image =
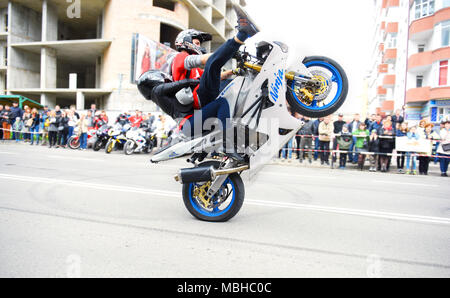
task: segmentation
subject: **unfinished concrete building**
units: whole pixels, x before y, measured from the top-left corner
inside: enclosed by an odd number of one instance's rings
[[[207,47],[213,50],[234,34],[236,18],[232,10],[230,0],[88,0],[0,0],[0,94],[15,95],[22,95],[51,107],[58,105],[65,107],[76,105],[78,109],[84,109],[94,102],[101,109],[120,111],[137,109],[151,111],[156,108],[153,104],[143,99],[131,79],[131,58],[133,34],[138,33],[156,41],[173,45],[176,35],[182,30],[189,28],[196,28],[213,34],[213,40]],[[241,5],[245,5],[245,1],[241,0]]]

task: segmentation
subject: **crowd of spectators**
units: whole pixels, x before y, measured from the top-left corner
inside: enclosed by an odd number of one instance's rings
[[[146,114],[137,110],[134,115],[124,112],[119,115],[116,119],[109,119],[106,112],[97,110],[96,105],[92,104],[90,109],[82,113],[76,110],[75,106],[71,106],[66,109],[62,109],[58,105],[52,110],[45,106],[42,110],[32,109],[26,105],[22,110],[19,106],[17,102],[13,102],[12,106],[6,105],[0,105],[0,139],[5,140],[15,140],[15,142],[24,142],[33,145],[38,145],[47,146],[50,148],[67,148],[69,139],[74,135],[80,136],[80,150],[87,150],[87,140],[89,131],[98,129],[104,125],[113,125],[118,123],[124,126],[128,124],[133,128],[142,128],[154,130],[157,136],[159,145],[163,139],[167,137],[168,132],[171,128],[162,114],[156,118],[150,113]]]
[[[423,119],[417,126],[405,122],[402,111],[398,110],[395,115],[384,117],[374,114],[362,121],[359,114],[354,114],[352,121],[344,121],[344,114],[338,114],[336,121],[332,122],[332,116],[318,119],[313,119],[296,114],[296,117],[304,122],[303,126],[294,138],[290,140],[280,152],[280,159],[292,162],[294,154],[301,164],[307,159],[309,163],[320,160],[321,165],[330,165],[330,159],[338,164],[340,169],[345,169],[349,163],[356,165],[360,170],[364,170],[365,162],[369,161],[369,171],[391,172],[393,157],[396,157],[397,172],[401,174],[428,175],[430,162],[440,163],[441,175],[446,177],[450,160],[450,121],[443,121],[438,128]],[[159,148],[174,125],[162,115],[156,117],[151,114],[146,114],[137,110],[132,116],[126,112],[121,114],[111,123],[105,111],[99,111],[94,103],[86,112],[80,113],[73,105],[67,109],[61,109],[58,105],[52,110],[45,107],[41,110],[25,106],[22,110],[15,101],[11,106],[0,106],[0,139],[47,146],[51,148],[67,148],[68,140],[76,133],[80,138],[80,149],[86,150],[88,132],[92,129],[97,129],[103,125],[119,123],[123,126],[127,124],[135,128],[150,129],[156,133]],[[434,141],[432,156],[415,152],[402,152],[396,150],[396,137],[406,137],[412,140],[426,139]]]
[[[405,122],[402,111],[398,110],[395,114],[383,117],[374,113],[362,121],[359,114],[354,114],[352,121],[344,121],[344,114],[337,114],[337,121],[332,121],[333,116],[317,119],[312,119],[298,115],[295,116],[302,120],[305,124],[293,139],[288,142],[280,152],[280,160],[292,162],[295,151],[295,156],[301,164],[307,159],[309,163],[320,160],[321,165],[330,165],[330,161],[336,162],[340,169],[345,169],[349,163],[356,165],[360,170],[364,170],[367,160],[369,164],[369,172],[387,172],[392,171],[393,157],[396,157],[397,172],[401,174],[422,175],[428,175],[430,162],[440,163],[441,175],[446,177],[450,160],[450,151],[448,147],[450,142],[450,121],[442,121],[438,127],[422,119],[418,126]],[[396,137],[406,137],[411,140],[417,140],[424,139],[433,141],[432,156],[426,153],[410,152],[401,152],[396,150]]]

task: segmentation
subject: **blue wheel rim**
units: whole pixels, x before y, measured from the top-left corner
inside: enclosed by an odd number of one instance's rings
[[[300,105],[306,109],[314,111],[321,111],[327,109],[332,106],[338,101],[342,94],[343,88],[343,80],[341,75],[339,71],[331,64],[324,61],[311,61],[304,64],[307,68],[316,66],[324,68],[328,70],[332,73],[332,82],[338,83],[337,84],[338,89],[334,98],[334,99],[327,104],[323,106],[319,107],[315,99],[310,106],[305,104],[298,98],[296,93],[292,90],[290,91],[296,100]],[[292,89],[296,88],[295,87],[295,82],[292,82]]]
[[[189,184],[189,199],[191,204],[197,212],[204,216],[212,218],[221,216],[228,212],[232,207],[234,205],[235,199],[235,186],[233,182],[229,178],[225,181],[224,185],[231,184],[232,190],[232,196],[231,201],[227,208],[221,211],[217,208],[213,209],[212,213],[206,210],[200,206],[199,205],[196,199],[192,197],[193,191],[194,183]]]

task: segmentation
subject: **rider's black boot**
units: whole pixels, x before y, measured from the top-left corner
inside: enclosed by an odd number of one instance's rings
[[[225,155],[229,158],[230,158],[239,163],[245,163],[245,160],[243,156],[236,151],[235,140],[235,133],[234,129],[229,129],[225,131],[224,130],[223,143],[223,148]]]

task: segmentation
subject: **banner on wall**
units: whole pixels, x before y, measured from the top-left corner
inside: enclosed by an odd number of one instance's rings
[[[169,74],[169,67],[172,59],[178,52],[171,48],[165,45],[150,39],[140,34],[133,34],[132,57],[132,73],[131,77],[134,84],[139,79],[141,75],[150,70],[160,70]]]
[[[420,139],[418,140],[414,139],[410,139],[407,137],[397,137],[396,140],[396,149],[397,151],[406,152],[423,153],[429,155],[431,155],[432,151],[432,141],[430,140]]]

